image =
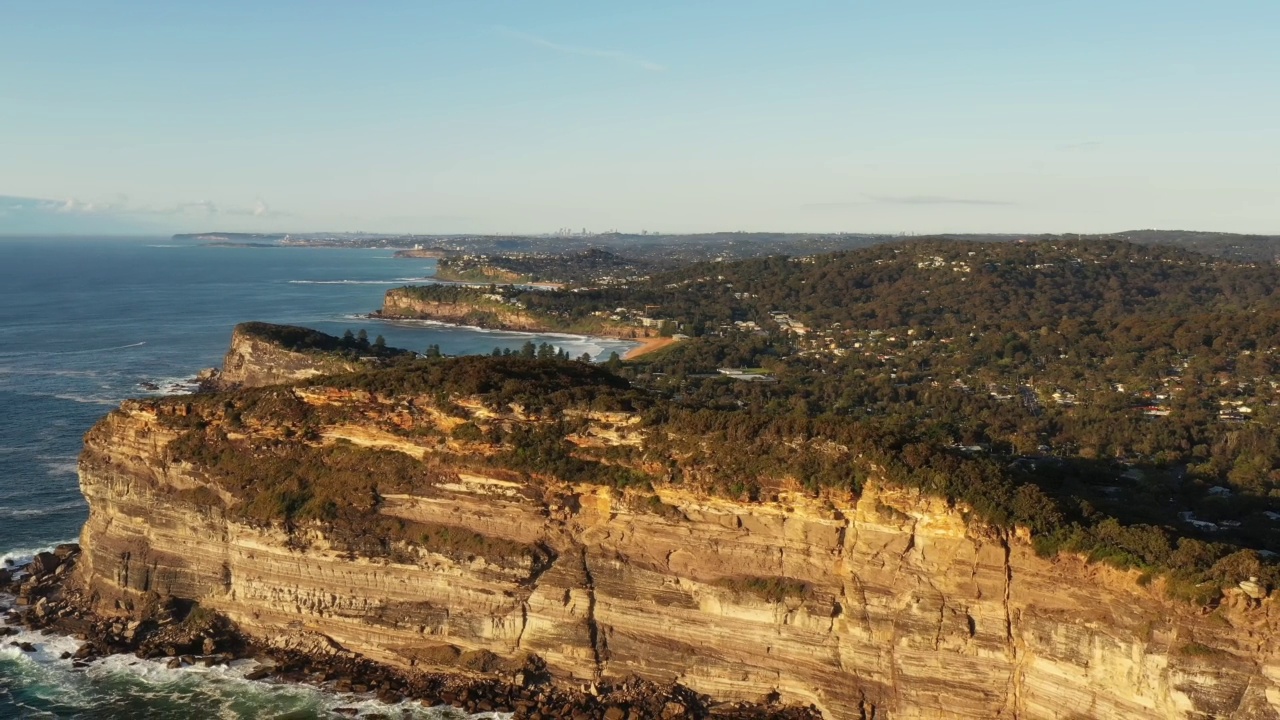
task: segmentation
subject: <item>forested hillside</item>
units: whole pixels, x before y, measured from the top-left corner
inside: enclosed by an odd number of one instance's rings
[[[691,338],[617,369],[622,375],[675,401],[651,412],[664,431],[650,441],[665,456],[692,457],[728,494],[758,494],[782,476],[813,487],[858,485],[856,456],[869,457],[905,481],[969,502],[987,518],[1035,527],[1046,550],[1068,546],[1142,566],[1184,568],[1195,579],[1235,547],[1262,550],[1231,562],[1256,563],[1280,548],[1280,450],[1277,416],[1277,346],[1280,342],[1280,271],[1272,264],[1233,262],[1172,248],[1108,240],[978,243],[928,239],[798,259],[772,258],[697,264],[627,286],[550,292],[497,289],[507,302],[570,327],[589,319],[644,317]],[[749,376],[717,373],[724,368],[753,368]]]

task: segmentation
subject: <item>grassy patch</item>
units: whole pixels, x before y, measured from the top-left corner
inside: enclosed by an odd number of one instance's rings
[[[734,576],[718,579],[714,584],[740,594],[751,595],[770,602],[781,602],[789,598],[806,599],[810,594],[812,589],[809,583],[797,579],[779,576]]]

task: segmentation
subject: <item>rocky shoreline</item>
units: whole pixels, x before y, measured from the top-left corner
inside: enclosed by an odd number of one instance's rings
[[[777,705],[777,695],[765,695],[757,702],[718,703],[680,684],[660,684],[637,678],[573,687],[553,684],[542,660],[530,654],[521,660],[502,659],[490,653],[478,653],[461,663],[466,673],[412,673],[391,668],[335,647],[272,647],[244,635],[225,617],[178,598],[154,596],[143,609],[114,618],[92,612],[90,599],[68,581],[81,552],[77,544],[66,544],[38,554],[26,565],[0,568],[0,590],[17,598],[0,627],[0,643],[35,653],[33,643],[6,639],[20,629],[69,636],[81,642],[79,649],[62,655],[79,669],[110,655],[130,654],[143,659],[165,661],[171,670],[194,665],[214,666],[249,659],[257,666],[244,676],[247,680],[303,683],[337,693],[367,694],[391,706],[412,702],[427,707],[450,706],[469,713],[505,712],[520,720],[664,720],[710,718],[729,720],[813,720],[822,716],[816,709]],[[336,708],[337,715],[357,715],[357,708]]]

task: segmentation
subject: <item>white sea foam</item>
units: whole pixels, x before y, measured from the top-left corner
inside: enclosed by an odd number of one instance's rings
[[[39,376],[70,377],[97,377],[99,373],[94,370],[79,370],[36,368],[0,367],[0,374]]]
[[[7,506],[0,506],[0,519],[9,518],[38,517],[73,510],[80,510],[86,507],[86,503],[82,500],[77,500],[39,507],[28,507],[18,508]]]
[[[51,462],[45,462],[46,474],[51,476],[66,475],[75,475],[78,471],[78,460],[74,459],[56,459]]]
[[[108,406],[114,406],[119,404],[123,398],[98,395],[86,395],[71,393],[51,394],[51,396],[58,399],[85,404],[94,404]],[[33,395],[50,395],[46,393],[36,393]]]
[[[252,681],[244,676],[261,665],[254,660],[239,660],[227,665],[208,667],[199,664],[170,670],[167,660],[143,660],[131,655],[114,655],[99,659],[81,670],[62,655],[75,653],[81,642],[66,636],[34,632],[15,626],[16,634],[5,637],[0,649],[0,662],[6,663],[6,686],[9,690],[24,689],[63,708],[85,710],[100,708],[124,695],[171,704],[185,697],[197,702],[213,716],[248,719],[266,716],[322,717],[338,708],[354,708],[360,717],[376,715],[432,720],[469,717],[449,707],[425,708],[413,702],[390,706],[369,695],[342,694],[307,685],[268,680]],[[38,552],[51,550],[53,546],[13,549],[0,555],[0,566],[25,564]],[[484,713],[468,716],[473,720],[509,720],[510,713]],[[0,611],[13,607],[14,597],[0,593]],[[21,649],[21,643],[28,643],[36,649],[32,653]],[[38,714],[23,716],[40,717],[45,713],[31,709]]]
[[[146,340],[119,346],[63,351],[36,351],[0,352],[0,357],[24,357],[49,356],[74,355],[92,353],[98,353],[136,348],[146,345]],[[90,371],[49,370],[41,371],[50,374],[62,374],[93,373]]]
[[[19,684],[38,687],[61,707],[89,710],[125,695],[171,704],[184,699],[195,701],[212,716],[246,719],[267,716],[321,717],[339,708],[354,708],[359,718],[376,715],[435,720],[469,717],[448,707],[426,708],[414,703],[388,705],[368,695],[329,692],[312,686],[268,680],[255,682],[244,677],[261,665],[250,659],[209,667],[198,664],[177,669],[168,668],[168,660],[143,660],[131,655],[112,655],[95,661],[80,670],[63,654],[74,654],[81,643],[72,638],[20,630],[0,647],[0,659],[14,663]],[[471,716],[473,720],[507,720],[509,713],[483,713]],[[28,643],[36,649],[30,653],[10,643]]]
[[[51,545],[31,548],[20,548],[12,549],[0,555],[0,567],[7,567],[21,565],[28,563],[38,552],[51,552],[56,545],[78,542],[74,539],[60,541]]]
[[[399,327],[420,327],[464,330],[470,332],[499,337],[509,337],[515,339],[539,338],[563,340],[591,353],[593,357],[609,350],[626,350],[641,344],[637,341],[628,339],[553,332],[533,332],[493,329],[426,319],[382,318],[365,315],[344,315],[343,319],[353,319],[373,321]]]
[[[139,394],[147,396],[162,396],[192,394],[199,388],[199,384],[193,380],[192,376],[158,378],[148,381],[158,389],[152,390],[141,389]]]
[[[446,329],[458,329],[481,334],[518,337],[537,337],[545,335],[544,333],[537,333],[518,331],[492,329],[475,326],[424,319],[394,318],[383,318],[366,315],[343,316],[344,317],[381,323],[399,327],[414,328],[424,327]]]
[[[66,351],[35,352],[31,354],[65,355],[107,352],[107,351],[124,350],[143,346],[147,344],[145,340],[139,342],[118,346],[80,350]]]

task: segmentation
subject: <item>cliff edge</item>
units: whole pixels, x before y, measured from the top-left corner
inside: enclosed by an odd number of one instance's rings
[[[1280,718],[1276,601],[1230,589],[1213,609],[1166,600],[1156,583],[1073,556],[1038,557],[1024,535],[975,523],[967,508],[886,482],[871,465],[859,493],[809,492],[780,480],[778,493],[753,501],[717,496],[696,482],[696,457],[657,457],[644,449],[648,433],[661,432],[642,417],[660,403],[592,365],[508,358],[461,358],[215,395],[126,402],[89,431],[80,463],[80,485],[91,506],[74,581],[105,613],[138,614],[160,597],[182,597],[224,614],[249,635],[270,642],[349,652],[406,669],[459,669],[459,658],[482,651],[506,658],[536,654],[558,681],[577,684],[629,676],[682,684],[720,699],[755,699],[774,692],[783,702],[816,706],[832,720],[860,718]],[[240,340],[246,365],[261,358],[257,345]],[[273,376],[252,372],[241,382],[256,383]]]
[[[351,338],[341,338],[307,328],[258,322],[246,322],[235,326],[222,368],[205,371],[199,377],[207,389],[220,390],[253,387],[291,382],[326,375],[355,372],[385,365],[393,360],[411,358],[414,354],[408,351],[376,345]]]

